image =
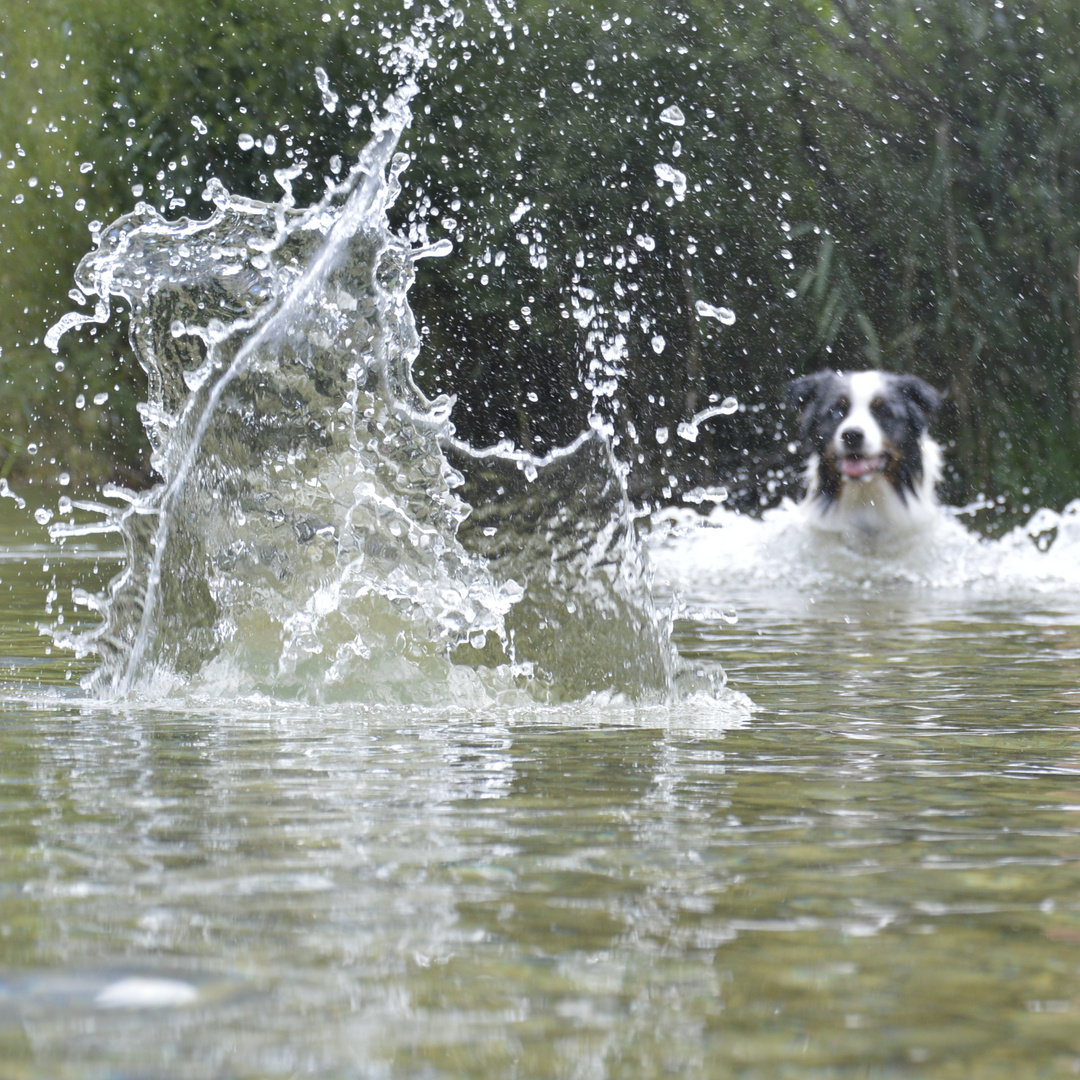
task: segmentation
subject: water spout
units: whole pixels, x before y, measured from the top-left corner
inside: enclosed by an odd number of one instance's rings
[[[77,325],[111,319],[110,297],[121,296],[131,305],[130,341],[148,377],[149,398],[141,410],[160,483],[145,493],[108,488],[113,503],[80,504],[100,515],[96,524],[54,524],[57,541],[94,531],[115,533],[125,545],[126,566],[104,595],[76,595],[102,619],[90,632],[56,631],[62,644],[100,658],[92,688],[110,695],[190,686],[194,679],[241,691],[301,697],[423,701],[458,694],[526,693],[549,701],[604,691],[637,700],[667,698],[686,683],[665,615],[654,609],[620,464],[601,422],[563,449],[539,458],[506,447],[478,451],[453,434],[451,398],[427,399],[412,379],[420,341],[407,298],[417,258],[448,252],[449,244],[411,246],[390,230],[387,217],[409,158],[395,152],[417,87],[410,82],[390,100],[350,175],[305,211],[294,207],[287,173],[281,202],[265,203],[232,195],[218,182],[207,187],[214,213],[204,221],[167,221],[145,204],[105,229],[76,274],[83,295],[97,297],[93,313],[65,316],[49,333],[50,346]]]

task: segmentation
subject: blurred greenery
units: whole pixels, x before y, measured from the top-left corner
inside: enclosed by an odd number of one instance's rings
[[[411,299],[425,337],[417,375],[425,390],[455,392],[458,431],[478,444],[508,437],[534,450],[565,442],[584,426],[593,403],[617,428],[637,497],[672,500],[701,482],[726,482],[740,506],[772,502],[793,485],[790,422],[778,405],[790,375],[824,367],[880,366],[917,373],[950,393],[936,430],[950,449],[946,497],[1000,496],[1002,521],[1029,505],[1060,505],[1080,493],[1080,311],[1077,306],[1080,137],[1080,4],[1072,0],[820,0],[628,2],[605,8],[583,0],[463,0],[456,18],[438,6],[428,27],[434,64],[425,70],[406,147],[414,157],[396,211],[395,227],[455,240],[451,257],[424,261]],[[64,338],[59,361],[41,345],[45,329],[68,309],[73,267],[91,244],[87,224],[116,217],[143,197],[171,215],[205,216],[201,192],[212,176],[235,192],[277,199],[272,168],[306,160],[297,198],[310,201],[366,140],[370,111],[396,83],[394,45],[424,12],[409,0],[327,4],[316,0],[187,0],[183,5],[145,0],[15,0],[0,11],[0,394],[0,475],[52,479],[63,469],[77,485],[147,480],[148,461],[136,410],[146,383],[117,326]],[[706,423],[696,443],[678,438],[676,427],[710,402],[734,394],[742,410]],[[314,69],[325,68],[341,106],[323,109]],[[698,301],[736,313],[732,326],[698,313]]]

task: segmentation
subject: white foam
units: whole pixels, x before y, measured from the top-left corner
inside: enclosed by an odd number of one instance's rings
[[[982,597],[1015,596],[1019,593],[1058,597],[1080,610],[1080,498],[1058,512],[1044,508],[1000,539],[985,539],[963,524],[964,511],[941,507],[917,533],[860,542],[815,530],[804,507],[789,501],[755,519],[720,506],[704,518],[688,510],[670,509],[654,514],[650,546],[658,590],[709,603],[720,603],[749,587],[778,587],[817,593],[826,588],[877,590],[893,587],[922,590],[957,590]]]

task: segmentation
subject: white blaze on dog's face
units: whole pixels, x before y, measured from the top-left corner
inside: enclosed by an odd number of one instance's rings
[[[849,479],[861,479],[885,469],[888,463],[886,437],[878,418],[885,407],[886,382],[882,372],[875,371],[853,373],[848,377],[847,414],[836,430],[830,448],[842,474]]]

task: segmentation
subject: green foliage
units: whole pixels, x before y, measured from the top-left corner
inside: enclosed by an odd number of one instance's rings
[[[638,492],[655,498],[715,478],[735,483],[745,504],[773,498],[792,479],[786,418],[776,406],[789,376],[823,366],[882,366],[919,373],[951,394],[940,428],[951,448],[950,496],[1005,492],[1019,502],[1059,504],[1080,492],[1080,323],[1076,301],[1080,83],[1075,0],[1034,0],[1001,8],[959,0],[774,0],[772,5],[688,0],[665,9],[634,2],[608,12],[583,1],[520,0],[495,19],[489,4],[472,0],[431,29],[436,66],[425,73],[407,148],[414,157],[398,207],[400,228],[455,240],[452,257],[424,262],[412,299],[426,336],[418,371],[425,388],[457,393],[456,424],[476,443],[507,437],[539,450],[575,435],[611,369],[620,371],[615,401],[599,396],[599,407],[618,428]],[[0,335],[8,422],[0,450],[4,470],[30,468],[24,448],[33,436],[75,472],[93,478],[146,467],[132,408],[142,379],[117,338],[89,335],[65,343],[62,386],[39,338],[61,311],[88,220],[115,217],[140,195],[174,214],[201,215],[200,193],[211,175],[240,192],[278,197],[271,173],[301,152],[308,165],[296,196],[314,198],[337,156],[348,162],[367,136],[368,110],[395,84],[390,53],[420,9],[248,0],[223,9],[211,0],[166,5],[147,0],[47,0],[0,14],[0,199],[3,248]],[[708,423],[698,443],[680,441],[673,432],[713,395],[737,395],[745,411]],[[320,110],[315,67],[328,71],[342,106]],[[736,312],[733,326],[697,315],[698,300]],[[686,174],[685,196],[657,178],[658,163]],[[104,391],[109,403],[75,410],[72,395]],[[238,149],[242,132],[278,145]],[[659,119],[674,104],[686,119],[680,127]]]

